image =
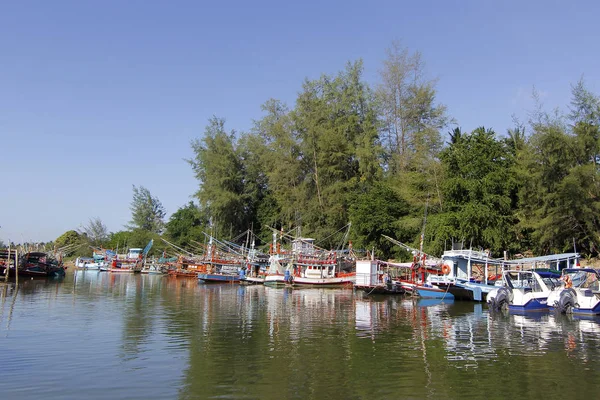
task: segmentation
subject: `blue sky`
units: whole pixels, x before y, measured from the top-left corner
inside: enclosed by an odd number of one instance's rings
[[[535,85],[548,109],[568,106],[571,85],[584,76],[589,89],[600,94],[600,81],[597,25],[600,3],[589,1],[352,1],[219,1],[29,1],[1,2],[0,7],[0,169],[2,192],[0,199],[0,238],[4,241],[49,241],[88,222],[89,218],[100,217],[110,231],[120,231],[130,218],[131,185],[144,186],[162,201],[169,215],[190,200],[198,184],[184,159],[192,156],[190,141],[202,134],[210,116],[225,117],[228,129],[247,131],[261,115],[260,105],[271,97],[293,104],[304,80],[339,72],[348,60],[364,59],[365,79],[375,87],[385,51],[394,39],[423,54],[430,77],[438,77],[438,97],[461,127],[469,131],[482,124],[503,134],[512,124],[512,114],[524,118],[533,105],[529,95]]]

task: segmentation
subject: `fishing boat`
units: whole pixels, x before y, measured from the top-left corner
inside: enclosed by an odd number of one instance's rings
[[[66,269],[61,262],[48,254],[43,252],[28,252],[23,255],[19,262],[18,272],[20,276],[35,277],[43,277],[60,278],[64,277],[66,273]]]
[[[354,286],[356,289],[361,290],[368,294],[404,294],[406,291],[397,279],[393,279],[390,269],[390,264],[377,260],[356,260],[356,270]]]
[[[228,251],[217,252],[216,245],[219,245],[227,247],[227,245],[218,241],[211,236],[208,243],[206,256],[204,262],[203,262],[206,267],[205,271],[198,272],[197,277],[200,280],[206,283],[232,283],[240,281],[241,262],[237,255],[234,255]]]
[[[115,254],[108,266],[99,268],[103,271],[106,271],[114,273],[135,273],[141,272],[144,264],[145,258],[153,245],[153,240],[151,239],[145,248],[130,248],[127,253],[123,255]]]
[[[98,257],[95,255],[92,257],[78,257],[75,262],[75,266],[77,269],[88,270],[95,270],[99,271],[102,267],[106,267],[107,263],[103,257]]]
[[[284,287],[289,280],[293,267],[292,262],[292,253],[288,251],[283,250],[277,239],[277,231],[273,231],[273,240],[270,246],[269,251],[268,268],[267,266],[263,282],[265,286],[276,287]]]
[[[546,271],[540,271],[508,270],[503,272],[502,281],[502,286],[497,287],[489,292],[487,296],[487,302],[490,308],[494,310],[507,310],[515,313],[548,311],[548,297],[552,290],[560,286],[557,274]]]
[[[226,260],[212,259],[207,265],[206,272],[201,272],[197,273],[197,278],[207,283],[221,283],[225,282],[230,283],[236,283],[241,281],[240,272],[241,266],[239,263]]]
[[[548,296],[547,302],[550,309],[565,314],[577,314],[600,315],[600,275],[597,270],[590,268],[567,268],[562,271],[562,285],[553,289]]]
[[[267,266],[270,265],[270,255],[267,259],[267,255],[258,253],[255,248],[255,241],[252,239],[251,246],[246,255],[246,261],[244,266],[240,270],[240,284],[247,285],[253,285],[264,284],[267,273]]]
[[[315,247],[313,238],[295,238],[292,243],[292,256],[291,269],[286,270],[287,274],[286,284],[295,287],[353,287],[355,280],[355,272],[344,272],[338,270],[338,263],[336,251],[324,251]]]

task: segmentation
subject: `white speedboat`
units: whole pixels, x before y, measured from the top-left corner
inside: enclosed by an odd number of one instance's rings
[[[548,297],[548,305],[550,309],[563,313],[570,314],[583,314],[596,315],[600,314],[600,275],[597,270],[590,268],[569,268],[563,270],[562,280],[563,285],[554,289]]]
[[[548,272],[541,272],[517,270],[508,270],[503,272],[502,281],[502,286],[494,289],[487,294],[487,302],[490,308],[497,310],[507,309],[513,312],[548,311],[548,298],[552,290],[560,286],[560,282],[556,274]]]

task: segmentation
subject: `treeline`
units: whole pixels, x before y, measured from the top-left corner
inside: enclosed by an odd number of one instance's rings
[[[567,112],[546,113],[540,107],[530,112],[530,120],[501,133],[482,126],[470,132],[463,131],[436,99],[436,80],[427,78],[421,55],[393,44],[381,68],[379,84],[372,88],[364,81],[362,61],[351,62],[336,75],[305,81],[292,109],[279,100],[268,100],[262,107],[263,114],[248,132],[238,133],[225,127],[225,119],[212,117],[203,135],[191,143],[194,155],[189,161],[198,181],[197,203],[191,202],[178,209],[163,226],[164,208],[145,188],[133,188],[132,221],[125,231],[95,235],[92,228],[77,232],[89,244],[96,235],[103,246],[143,247],[150,237],[163,237],[181,247],[196,248],[205,240],[205,231],[227,240],[251,228],[260,238],[259,245],[271,242],[271,228],[286,232],[300,226],[302,235],[314,237],[322,248],[338,248],[341,230],[351,221],[350,239],[355,249],[375,249],[378,258],[405,258],[409,255],[382,237],[387,235],[418,248],[422,233],[425,252],[438,255],[458,242],[465,247],[489,249],[493,256],[529,252],[539,255],[576,249],[589,257],[598,255],[600,212],[599,146],[600,100],[580,82],[573,86],[571,104]],[[162,251],[165,245],[156,240],[154,251]]]
[[[379,84],[373,90],[363,79],[362,61],[350,63],[338,74],[305,81],[292,109],[274,99],[261,106],[264,113],[251,130],[240,134],[226,128],[224,119],[214,117],[209,122],[203,136],[192,143],[194,157],[189,161],[199,182],[197,206],[191,203],[174,213],[166,226],[166,234],[180,245],[198,238],[211,222],[218,235],[227,237],[252,227],[267,243],[271,236],[270,227],[286,231],[300,225],[303,235],[315,237],[322,247],[335,247],[334,234],[349,222],[353,223],[350,237],[355,248],[375,248],[379,257],[397,257],[400,251],[382,237],[383,233],[417,247],[424,227],[424,250],[437,255],[458,241],[469,247],[490,249],[494,256],[528,251],[537,254],[577,250],[587,255],[597,255],[600,194],[598,169],[600,101],[580,82],[573,87],[570,113],[565,115],[534,110],[527,124],[519,123],[503,135],[482,126],[469,133],[457,128],[444,106],[436,101],[435,80],[426,78],[422,56],[395,45],[389,50],[381,71]]]
[[[123,231],[110,232],[99,217],[92,218],[84,225],[75,230],[70,230],[64,233],[52,242],[45,244],[45,250],[52,251],[59,251],[67,257],[86,256],[91,256],[93,249],[111,249],[124,254],[128,248],[143,248],[153,239],[155,244],[151,249],[148,255],[155,256],[161,256],[168,246],[160,240],[164,231],[164,219],[166,212],[162,204],[158,198],[152,195],[148,189],[142,186],[134,186],[132,199],[130,205],[131,219]]]

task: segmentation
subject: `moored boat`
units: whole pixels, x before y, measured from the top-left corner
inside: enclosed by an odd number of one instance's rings
[[[392,279],[389,269],[389,263],[384,263],[377,260],[356,260],[356,269],[354,287],[359,290],[363,291],[367,294],[403,294],[407,292],[398,280]]]
[[[570,268],[562,270],[562,281],[565,282],[561,286],[554,288],[548,296],[547,302],[550,309],[561,313],[572,314],[600,315],[600,274],[596,269],[590,268]]]
[[[75,266],[77,269],[90,270],[99,270],[103,267],[107,266],[107,264],[104,260],[104,258],[88,257],[78,257],[75,262]]]
[[[560,285],[555,273],[544,271],[539,271],[508,270],[503,272],[502,281],[502,286],[496,288],[488,293],[487,298],[487,302],[490,308],[494,310],[506,310],[517,313],[547,311],[548,307],[547,301],[548,297],[552,290]]]

